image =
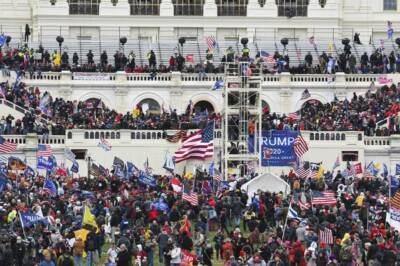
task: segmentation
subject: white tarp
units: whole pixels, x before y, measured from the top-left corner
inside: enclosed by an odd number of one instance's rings
[[[247,191],[248,196],[250,201],[251,199],[258,190],[264,191],[275,192],[283,192],[285,196],[286,194],[287,196],[290,192],[290,186],[283,180],[280,177],[270,173],[265,173],[267,174],[262,174],[254,178],[248,182],[242,185],[241,189]]]

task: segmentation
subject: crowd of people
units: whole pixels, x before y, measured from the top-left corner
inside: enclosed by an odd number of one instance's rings
[[[202,128],[210,120],[215,120],[217,128],[220,128],[221,114],[206,110],[194,109],[190,102],[185,112],[178,114],[176,109],[171,108],[167,110],[163,107],[156,114],[148,110],[143,111],[140,105],[130,112],[123,114],[109,108],[100,99],[92,99],[84,102],[80,101],[67,101],[61,98],[52,98],[49,92],[41,92],[39,88],[29,87],[20,82],[17,87],[4,82],[0,87],[2,91],[1,97],[28,110],[22,119],[15,119],[12,115],[3,114],[0,118],[0,134],[24,134],[34,132],[45,135],[52,134],[65,134],[65,130],[77,128],[94,129],[135,129],[148,130],[189,129]],[[270,111],[268,105],[263,108],[262,125],[264,130],[299,130],[322,131],[363,131],[365,135],[385,136],[400,133],[400,118],[398,114],[400,106],[400,85],[394,85],[377,87],[373,83],[365,95],[359,95],[355,93],[351,99],[340,100],[336,98],[331,102],[323,104],[316,100],[310,100],[305,103],[302,108],[295,113],[289,114],[277,114]],[[232,126],[229,135],[238,137],[238,133],[233,131],[236,129]],[[377,121],[388,121],[382,126],[377,128]],[[229,123],[235,123],[235,116]]]
[[[298,65],[290,64],[291,59],[285,46],[283,52],[276,51],[270,54],[262,50],[251,53],[250,49],[245,44],[241,52],[235,50],[230,46],[223,52],[218,48],[205,50],[205,61],[195,63],[193,55],[183,56],[178,46],[168,60],[168,64],[159,63],[156,53],[152,50],[145,53],[146,61],[139,64],[134,51],[130,51],[125,54],[124,50],[118,50],[110,57],[104,49],[99,56],[99,60],[95,61],[95,55],[91,49],[85,54],[79,54],[75,52],[71,55],[66,50],[62,51],[55,50],[50,52],[41,45],[36,49],[30,48],[26,44],[18,48],[11,48],[7,45],[0,47],[0,68],[6,67],[10,70],[18,70],[22,69],[27,73],[68,70],[76,72],[106,72],[125,71],[129,73],[163,73],[173,71],[204,74],[211,73],[222,73],[224,69],[224,63],[238,60],[264,64],[264,73],[279,73],[283,71],[295,74],[320,74],[340,72],[351,73],[376,73],[400,73],[400,55],[394,51],[386,52],[384,48],[375,49],[369,56],[366,52],[359,55],[351,51],[352,47],[348,44],[334,52],[332,47],[327,54],[324,50],[321,54],[314,43],[314,51],[308,51],[303,59],[300,52],[296,50]],[[216,60],[216,53],[217,49],[220,61]],[[317,55],[317,60],[314,59],[312,54]],[[360,45],[354,42],[354,46]]]
[[[239,178],[233,175],[229,181],[220,181],[199,168],[196,173],[159,175],[149,173],[156,181],[151,186],[143,184],[139,177],[141,172],[128,172],[122,176],[115,176],[113,171],[86,178],[74,178],[58,168],[48,171],[47,178],[33,172],[2,169],[3,177],[7,176],[0,198],[0,227],[2,231],[0,246],[0,265],[45,266],[82,265],[86,260],[86,265],[147,266],[159,265],[174,266],[205,265],[248,266],[299,266],[399,265],[400,257],[398,250],[400,243],[399,232],[385,223],[385,214],[388,209],[388,180],[385,174],[349,176],[339,170],[327,172],[317,177],[299,178],[294,170],[280,177],[290,183],[291,193],[285,196],[282,192],[259,191],[251,196],[239,188],[249,177]],[[313,202],[312,194],[324,191],[333,191],[335,201],[328,204]],[[184,197],[186,190],[196,193],[196,199]],[[50,179],[54,187],[47,185]],[[320,232],[328,232],[327,238]],[[26,216],[35,218],[25,221]]]

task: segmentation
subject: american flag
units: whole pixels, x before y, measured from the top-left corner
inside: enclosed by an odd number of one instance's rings
[[[110,151],[112,146],[111,147],[110,141],[109,143],[106,139],[102,138],[101,137],[100,141],[97,146],[105,150],[106,151]]]
[[[335,196],[335,192],[329,191],[322,192],[318,191],[312,191],[312,205],[332,205],[336,204],[337,201]]]
[[[297,157],[302,157],[308,150],[309,149],[307,144],[305,140],[304,139],[300,133],[295,140],[294,143],[294,151]]]
[[[296,175],[297,176],[300,178],[307,178],[310,174],[310,165],[308,161],[304,161],[306,162],[302,162],[298,165],[295,165],[293,168]]]
[[[209,51],[210,50],[213,50],[216,46],[217,44],[216,40],[214,36],[207,36],[206,38],[206,42],[208,46]]]
[[[292,112],[288,114],[288,118],[292,119],[293,120],[299,120],[301,119],[301,115],[296,112]]]
[[[397,191],[394,196],[390,200],[391,208],[396,208],[394,209],[400,210],[400,191]]]
[[[52,156],[52,150],[51,145],[39,144],[38,146],[37,157],[47,157]]]
[[[8,153],[15,152],[18,144],[10,142],[6,140],[6,139],[1,136],[0,137],[0,153]]]
[[[183,188],[182,196],[182,200],[186,200],[187,201],[193,206],[197,206],[198,204],[198,196],[196,192],[190,190],[188,186],[189,185],[184,185]]]
[[[276,60],[275,60],[274,56],[264,51],[261,51],[260,54],[260,56],[263,62],[268,65],[274,65],[276,64]]]
[[[320,229],[320,242],[323,242],[329,245],[329,244],[333,244],[333,237],[332,230],[331,230],[328,228],[326,228],[322,229],[324,230]]]
[[[214,144],[213,137],[214,125],[212,121],[203,129],[195,132],[184,139],[183,144],[179,149],[179,150],[175,152],[175,162],[178,163],[190,159],[198,159],[203,160],[207,158],[212,158],[214,154]]]
[[[172,135],[166,135],[166,140],[170,142],[175,143],[177,142],[182,138],[186,137],[187,131],[185,130],[180,130],[180,131]]]

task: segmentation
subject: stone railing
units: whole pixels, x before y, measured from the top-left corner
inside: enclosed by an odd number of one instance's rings
[[[68,71],[60,72],[42,72],[41,74],[35,73],[32,75],[26,74],[24,78],[25,82],[34,84],[46,81],[50,84],[54,82],[62,81],[81,82],[89,81],[91,83],[95,82],[114,81],[121,83],[132,84],[136,83],[140,84],[144,82],[153,82],[172,83],[169,85],[175,85],[181,83],[198,83],[199,85],[214,82],[219,79],[223,78],[224,74],[213,74],[183,73],[178,72],[162,73],[153,74],[149,73],[127,73],[123,72],[109,73],[72,73]],[[382,79],[383,81],[397,83],[400,79],[398,74],[379,75],[371,74],[345,74],[340,72],[335,74],[310,74],[292,75],[288,73],[274,74],[266,74],[261,76],[262,83],[266,86],[269,85],[294,86],[298,85],[303,86],[304,84],[327,85],[331,86],[338,85],[346,87],[365,87],[369,86],[371,82],[375,82],[379,86]],[[10,78],[15,77],[15,72]]]
[[[3,104],[17,111],[18,112],[25,114],[25,113],[30,112],[29,110],[5,99],[4,98],[0,98],[0,104]],[[50,121],[42,117],[40,117],[40,121],[43,123],[50,123]]]
[[[368,147],[380,147],[385,146],[389,147],[391,144],[391,138],[390,136],[387,136],[383,137],[364,137],[364,145]]]

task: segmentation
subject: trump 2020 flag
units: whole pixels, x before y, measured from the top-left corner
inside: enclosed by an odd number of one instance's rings
[[[36,224],[41,223],[45,225],[48,225],[49,223],[48,218],[35,214],[28,212],[24,213],[20,213],[20,219],[22,227],[29,227]]]
[[[77,161],[75,161],[77,160],[73,161],[73,164],[70,169],[72,171],[70,172],[77,173],[79,172],[79,165]]]
[[[47,178],[45,181],[43,189],[47,191],[51,194],[53,194],[51,195],[57,194],[57,188],[55,184],[52,180]]]

